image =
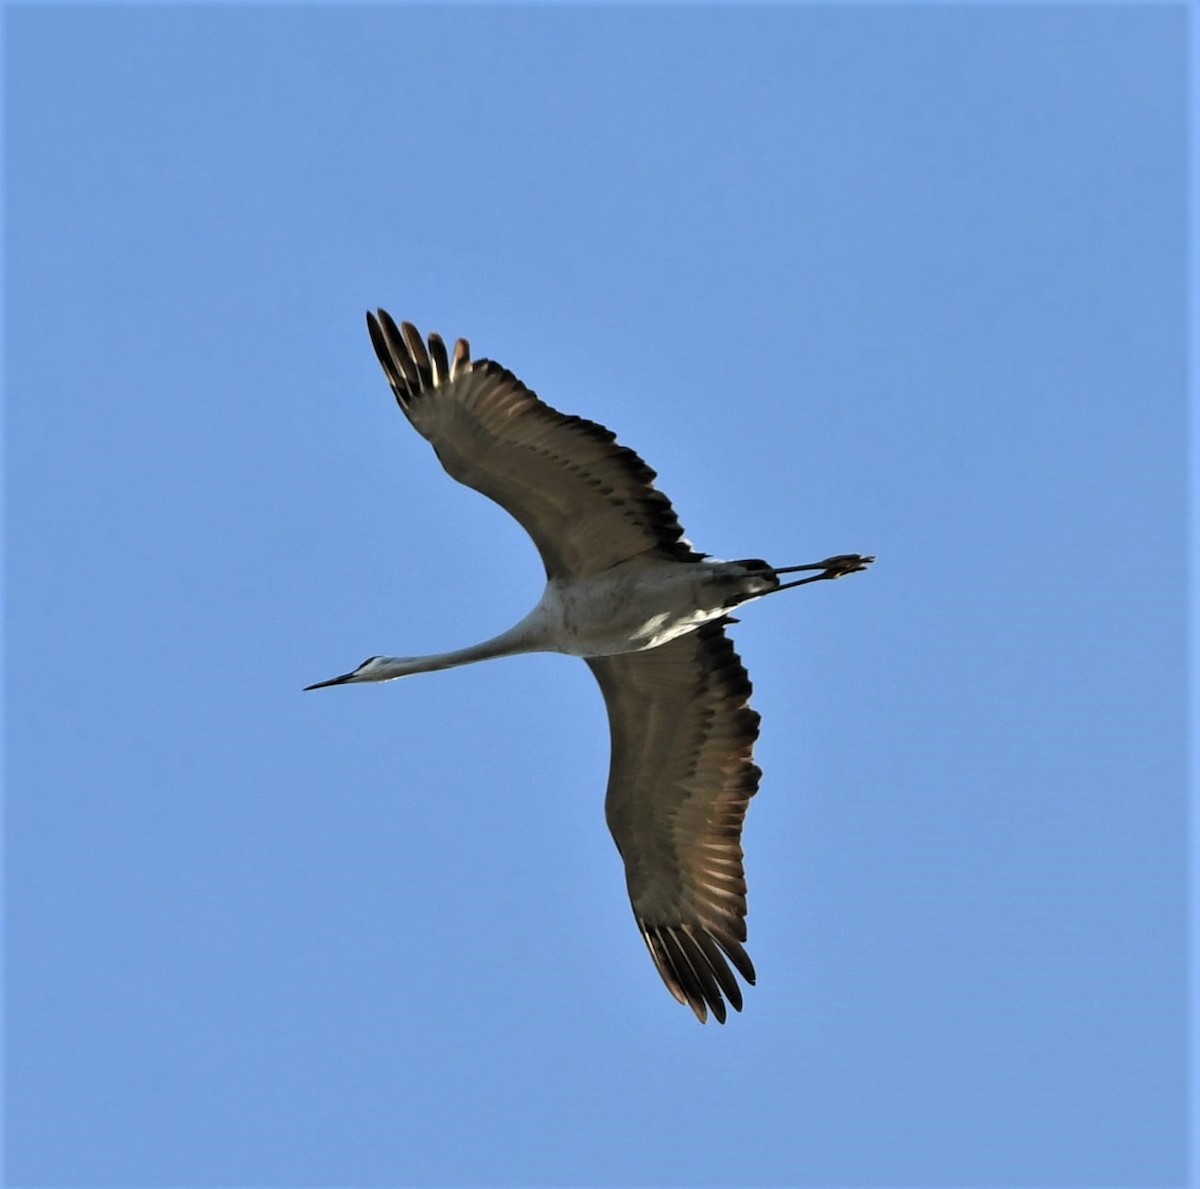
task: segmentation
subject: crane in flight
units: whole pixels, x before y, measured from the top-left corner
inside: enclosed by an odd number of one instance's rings
[[[748,705],[751,683],[725,632],[733,608],[779,591],[864,570],[874,558],[850,553],[807,565],[774,568],[762,560],[721,561],[693,549],[668,499],[654,487],[655,472],[601,424],[553,410],[504,367],[490,360],[471,361],[468,341],[459,338],[451,355],[437,333],[425,340],[411,323],[396,324],[383,310],[366,316],[370,338],[400,408],[452,477],[492,499],[513,515],[534,540],[547,572],[544,594],[531,612],[510,630],[474,646],[427,657],[371,656],[351,672],[306,688],[385,681],[503,656],[552,651],[584,658],[601,687],[611,725],[611,764],[605,805],[607,822],[625,866],[627,886],[638,927],[668,991],[705,1023],[709,1011],[723,1024],[727,1003],[740,1012],[743,996],[729,964],[752,986],[756,973],[746,950],[746,894],[741,837],[744,815],[762,774],[751,758],[761,719]],[[783,583],[779,576],[803,572],[810,576]]]

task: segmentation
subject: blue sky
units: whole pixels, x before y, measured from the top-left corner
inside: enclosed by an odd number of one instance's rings
[[[1186,1178],[1186,11],[1184,6],[931,7],[9,7],[7,22],[7,585],[8,1177],[19,1186],[1170,1186]],[[542,576],[533,547],[500,509],[449,480],[395,408],[362,324],[376,304],[500,360],[555,406],[607,423],[653,465],[700,549],[790,564],[859,549],[879,556],[873,571],[750,607],[734,636],[755,684],[765,778],[745,831],[756,986],[727,1027],[701,1027],[665,993],[638,938],[602,812],[608,745],[603,707],[587,667],[562,657],[524,657],[378,687],[299,692],[371,655],[455,648],[508,627],[536,601]]]

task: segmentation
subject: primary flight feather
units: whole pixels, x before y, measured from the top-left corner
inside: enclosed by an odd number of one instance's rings
[[[426,657],[371,657],[351,673],[308,687],[383,681],[506,655],[545,650],[583,657],[597,678],[607,706],[613,743],[605,816],[623,861],[634,916],[656,966],[670,992],[705,1022],[709,1011],[724,1023],[727,1003],[741,1011],[742,994],[733,970],[752,985],[756,974],[746,950],[746,890],[740,837],[746,809],[761,775],[751,758],[760,718],[748,705],[751,683],[724,630],[733,608],[777,591],[863,570],[873,558],[842,554],[811,565],[775,568],[760,560],[720,561],[692,549],[668,499],[652,485],[656,474],[603,426],[550,408],[508,371],[490,360],[472,361],[464,338],[449,352],[438,334],[424,339],[410,322],[398,325],[382,310],[366,316],[371,340],[400,407],[451,476],[496,501],[522,524],[539,549],[546,572],[546,589],[533,611],[506,633],[469,648]],[[813,570],[808,578],[782,583],[778,575]]]

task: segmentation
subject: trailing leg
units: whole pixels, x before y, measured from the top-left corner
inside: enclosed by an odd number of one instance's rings
[[[818,581],[837,579],[852,573],[864,570],[874,561],[874,557],[857,554],[834,555],[819,563],[790,567],[775,568],[775,574],[782,574],[809,571],[821,571],[807,578],[779,585],[778,590],[788,589]]]

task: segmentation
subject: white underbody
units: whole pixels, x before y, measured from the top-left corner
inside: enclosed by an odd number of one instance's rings
[[[535,610],[512,631],[527,630],[543,649],[580,657],[612,655],[657,647],[726,613],[733,602],[743,602],[769,593],[776,583],[766,576],[751,575],[743,566],[713,559],[692,563],[637,560],[602,574],[566,582],[550,580]]]

